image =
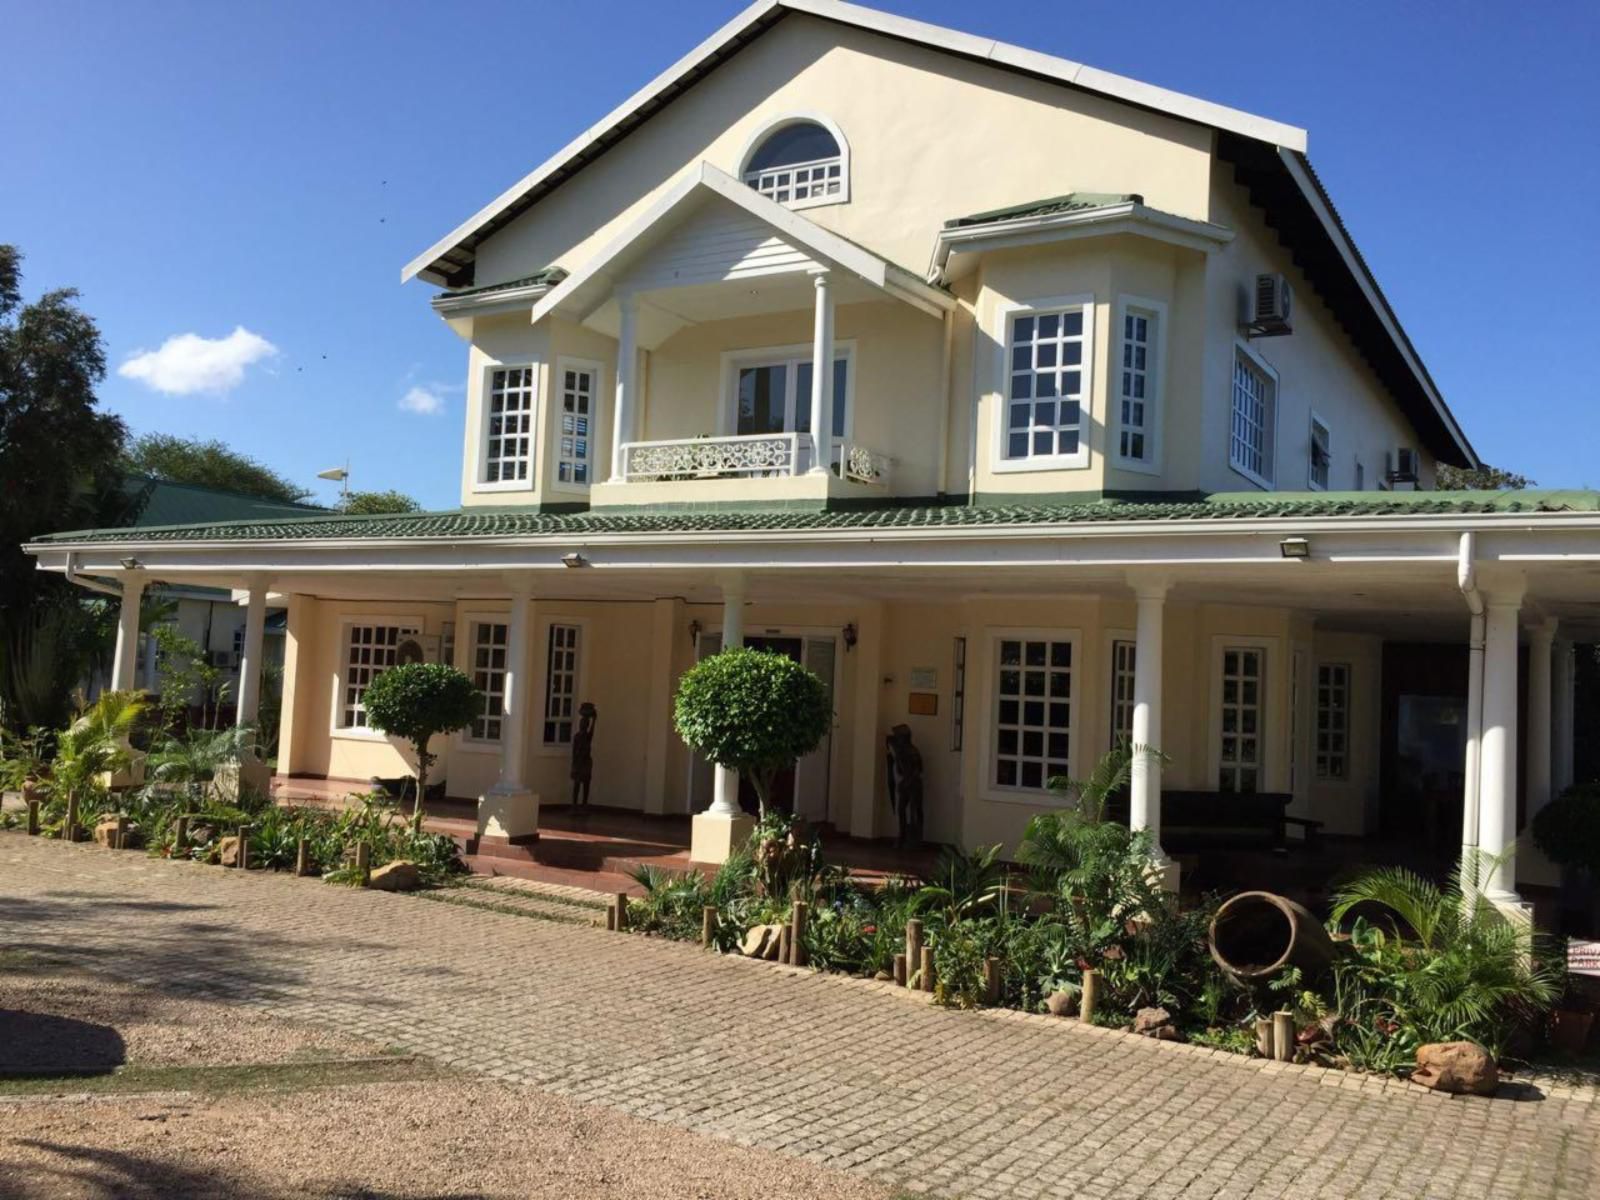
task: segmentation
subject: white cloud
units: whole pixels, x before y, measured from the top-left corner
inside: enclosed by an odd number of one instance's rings
[[[419,386],[412,386],[398,401],[398,406],[402,411],[425,415],[434,415],[443,411],[445,401],[440,388],[436,386]]]
[[[157,350],[136,352],[117,369],[121,377],[138,381],[159,392],[171,395],[188,395],[200,393],[224,394],[241,384],[247,366],[278,354],[278,349],[270,341],[238,325],[232,333],[222,338],[206,338],[194,333],[184,333],[168,338]]]

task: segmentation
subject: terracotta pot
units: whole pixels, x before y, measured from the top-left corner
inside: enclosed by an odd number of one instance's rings
[[[1576,1055],[1582,1053],[1588,1042],[1597,1015],[1591,1011],[1580,1011],[1569,1009],[1558,1009],[1553,1012],[1550,1031],[1550,1040],[1553,1047],[1562,1053]]]

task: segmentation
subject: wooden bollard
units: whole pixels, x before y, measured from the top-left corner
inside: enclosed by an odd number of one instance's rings
[[[110,842],[111,849],[124,850],[129,830],[129,818],[124,814],[119,813],[116,817],[116,826],[114,836]]]
[[[905,953],[907,968],[907,986],[913,986],[911,979],[919,974],[923,944],[923,921],[913,918],[907,921],[905,932]]]
[[[790,962],[796,966],[806,966],[807,956],[804,942],[808,913],[808,901],[796,900],[791,908]]]
[[[27,805],[27,832],[29,836],[38,836],[40,831],[40,821],[41,803],[37,798],[28,800]]]
[[[628,927],[628,919],[627,915],[628,905],[628,896],[626,892],[617,892],[614,897],[615,919],[615,931],[624,932]]]
[[[182,854],[188,850],[188,838],[190,819],[189,815],[179,815],[176,820],[173,847],[174,854]]]
[[[925,945],[921,948],[919,977],[922,991],[932,993],[935,989],[934,953],[931,946]]]
[[[985,1003],[991,1006],[998,1004],[1001,996],[1002,976],[1000,959],[991,956],[985,958],[983,972]]]
[[[369,844],[360,841],[355,848],[355,865],[359,874],[361,886],[366,887],[370,881],[370,868],[371,850]]]
[[[711,948],[714,942],[718,913],[717,907],[710,905],[705,905],[702,910],[702,926],[701,937],[702,947]]]
[[[1263,1058],[1270,1059],[1275,1058],[1274,1051],[1273,1020],[1269,1017],[1255,1019],[1254,1026],[1256,1052]]]
[[[1272,1056],[1276,1061],[1288,1062],[1293,1060],[1296,1040],[1293,1013],[1286,1011],[1278,1011],[1272,1015]]]
[[[72,842],[77,841],[78,809],[77,797],[69,794],[67,804],[62,836],[65,841]]]
[[[1083,972],[1082,989],[1080,1001],[1080,1019],[1086,1023],[1092,1023],[1096,1009],[1100,987],[1100,972],[1095,969],[1087,969]]]
[[[777,961],[784,964],[791,963],[791,925],[785,922],[779,929]]]
[[[306,876],[311,874],[309,840],[304,837],[297,839],[295,871],[296,876]]]
[[[606,906],[606,928],[608,932],[617,932],[617,910],[615,904],[613,903]]]
[[[249,866],[249,840],[253,826],[248,824],[242,824],[237,828],[238,850],[236,864],[239,870],[247,870]]]
[[[905,953],[898,953],[893,956],[892,969],[894,983],[900,987],[905,987],[907,983],[907,958]]]

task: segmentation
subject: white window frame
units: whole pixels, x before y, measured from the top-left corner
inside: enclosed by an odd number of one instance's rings
[[[1116,710],[1119,706],[1116,693],[1118,674],[1115,650],[1120,643],[1132,646],[1136,662],[1137,650],[1136,631],[1129,629],[1105,629],[1103,638],[1104,666],[1102,671],[1105,702],[1104,716],[1107,723],[1105,741],[1108,749],[1116,749],[1118,732],[1115,721]],[[1133,679],[1130,673],[1128,680],[1129,688],[1127,706],[1129,717],[1129,736],[1131,741],[1132,710],[1134,705]]]
[[[408,634],[421,638],[426,632],[426,621],[422,614],[413,612],[397,614],[356,614],[341,616],[339,623],[339,637],[337,645],[337,668],[333,675],[329,721],[330,738],[386,742],[388,736],[368,726],[342,726],[351,632],[352,627],[366,625],[393,627],[402,630],[402,636]]]
[[[1212,637],[1211,668],[1206,683],[1209,715],[1208,790],[1219,790],[1221,767],[1223,656],[1228,649],[1260,650],[1263,654],[1263,687],[1260,709],[1262,715],[1260,792],[1279,792],[1282,731],[1277,728],[1277,718],[1280,714],[1278,673],[1282,644],[1279,638],[1254,635],[1217,634]]]
[[[531,491],[535,489],[539,474],[539,460],[541,441],[539,433],[542,416],[543,382],[542,362],[535,359],[486,363],[481,371],[479,398],[479,440],[474,475],[473,492]],[[493,388],[493,372],[501,370],[516,370],[531,369],[532,390],[529,429],[529,470],[527,480],[501,480],[490,482],[486,478],[488,464],[489,426],[491,415],[490,401]]]
[[[848,140],[837,123],[823,113],[814,110],[798,109],[771,117],[756,127],[747,137],[739,155],[736,178],[755,189],[746,178],[749,161],[770,136],[787,126],[808,123],[817,124],[831,134],[839,148],[840,177],[841,185],[837,193],[811,197],[801,200],[773,201],[794,210],[846,203],[851,199],[851,152]]]
[[[1345,784],[1351,780],[1351,774],[1354,685],[1355,668],[1350,660],[1316,661],[1313,683],[1316,695],[1312,733],[1313,775],[1319,783]],[[1342,727],[1338,730],[1343,736],[1345,748],[1336,755],[1322,751],[1321,741],[1323,732],[1323,671],[1328,669],[1341,670],[1344,674],[1343,691]],[[1336,773],[1328,769],[1329,761],[1335,756],[1342,762],[1342,769]]]
[[[593,483],[597,481],[600,420],[603,408],[604,365],[599,361],[564,355],[557,357],[550,387],[551,403],[546,406],[550,414],[551,428],[549,432],[552,460],[550,467],[549,490],[586,495]],[[565,375],[568,370],[589,372],[595,377],[589,419],[589,452],[586,462],[590,482],[582,483],[561,480],[560,468],[562,463],[561,444],[564,435],[562,425],[565,415]]]
[[[741,370],[754,367],[782,365],[786,367],[785,389],[785,423],[789,432],[794,432],[799,413],[804,410],[809,417],[810,395],[799,396],[797,367],[813,363],[813,348],[809,343],[724,351],[720,357],[721,394],[719,398],[719,436],[737,436],[738,412],[738,377]],[[844,404],[844,421],[843,440],[850,441],[853,436],[856,383],[856,339],[835,340],[834,349],[835,360],[842,359],[847,362]]]
[[[1095,323],[1096,297],[1091,293],[1046,297],[999,304],[995,311],[995,323],[989,332],[998,351],[994,372],[995,412],[991,442],[991,471],[995,473],[1019,473],[1088,468],[1092,432],[1095,386]],[[1011,355],[1011,328],[1014,317],[1045,314],[1081,309],[1083,324],[1082,340],[1083,354],[1079,368],[1083,378],[1079,411],[1080,429],[1078,448],[1075,453],[1008,458],[1008,416],[1010,403]]]
[[[1110,447],[1114,464],[1120,468],[1158,475],[1162,469],[1162,429],[1164,414],[1164,398],[1167,358],[1166,350],[1168,307],[1164,302],[1140,296],[1122,294],[1118,296],[1113,330],[1116,341],[1112,354],[1108,379],[1111,383],[1108,405],[1113,415]],[[1126,323],[1130,315],[1144,316],[1153,322],[1155,336],[1146,342],[1147,355],[1144,433],[1146,452],[1142,459],[1122,455],[1122,378],[1126,341]]]
[[[1230,362],[1226,411],[1228,419],[1226,433],[1228,464],[1233,471],[1265,490],[1275,490],[1277,434],[1280,423],[1278,416],[1281,406],[1281,384],[1277,370],[1249,344],[1242,339],[1235,338],[1235,357]],[[1272,393],[1268,399],[1262,453],[1263,465],[1271,471],[1270,476],[1257,473],[1235,458],[1233,443],[1233,428],[1235,397],[1235,376],[1240,356],[1265,377]]]
[[[1000,641],[1007,640],[1066,642],[1072,646],[1072,694],[1069,698],[1068,750],[1068,777],[1078,778],[1082,751],[1081,742],[1085,671],[1082,630],[1075,628],[1032,628],[988,627],[983,632],[984,657],[982,683],[983,719],[979,729],[979,796],[989,802],[1022,804],[1034,807],[1070,807],[1073,799],[1042,789],[1003,786],[994,782],[999,705],[998,682]]]
[[[571,742],[546,742],[544,736],[544,724],[550,684],[549,657],[550,630],[552,626],[570,626],[579,629],[573,721],[576,725],[576,707],[587,698],[591,639],[591,626],[588,619],[552,613],[538,620],[538,638],[532,651],[537,657],[537,687],[532,696],[529,717],[535,724],[533,742],[536,754],[545,757],[561,757],[570,755]]]
[[[465,620],[466,633],[465,646],[466,661],[464,665],[453,664],[476,683],[476,668],[477,634],[480,626],[491,625],[506,626],[509,641],[510,612],[481,612],[468,614]],[[503,742],[503,728],[506,718],[502,714],[502,737],[493,739],[476,737],[473,732],[473,725],[469,725],[462,731],[458,740],[462,748],[477,751],[498,752]],[[503,703],[504,675],[510,673],[514,667],[509,658],[509,645],[506,666],[502,672],[502,699]]]
[[[1316,491],[1326,491],[1332,486],[1333,458],[1333,446],[1331,426],[1315,409],[1310,412],[1307,470],[1308,489]],[[1315,454],[1317,443],[1317,432],[1320,427],[1323,434],[1323,443],[1325,451],[1325,481],[1318,483],[1316,476]]]

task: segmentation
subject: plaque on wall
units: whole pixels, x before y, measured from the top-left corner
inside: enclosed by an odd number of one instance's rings
[[[912,692],[936,692],[938,688],[937,677],[937,669],[933,667],[914,667],[909,669],[908,678],[908,686]]]
[[[936,693],[913,691],[908,695],[908,711],[910,715],[925,716],[936,716],[938,709],[938,697]]]

